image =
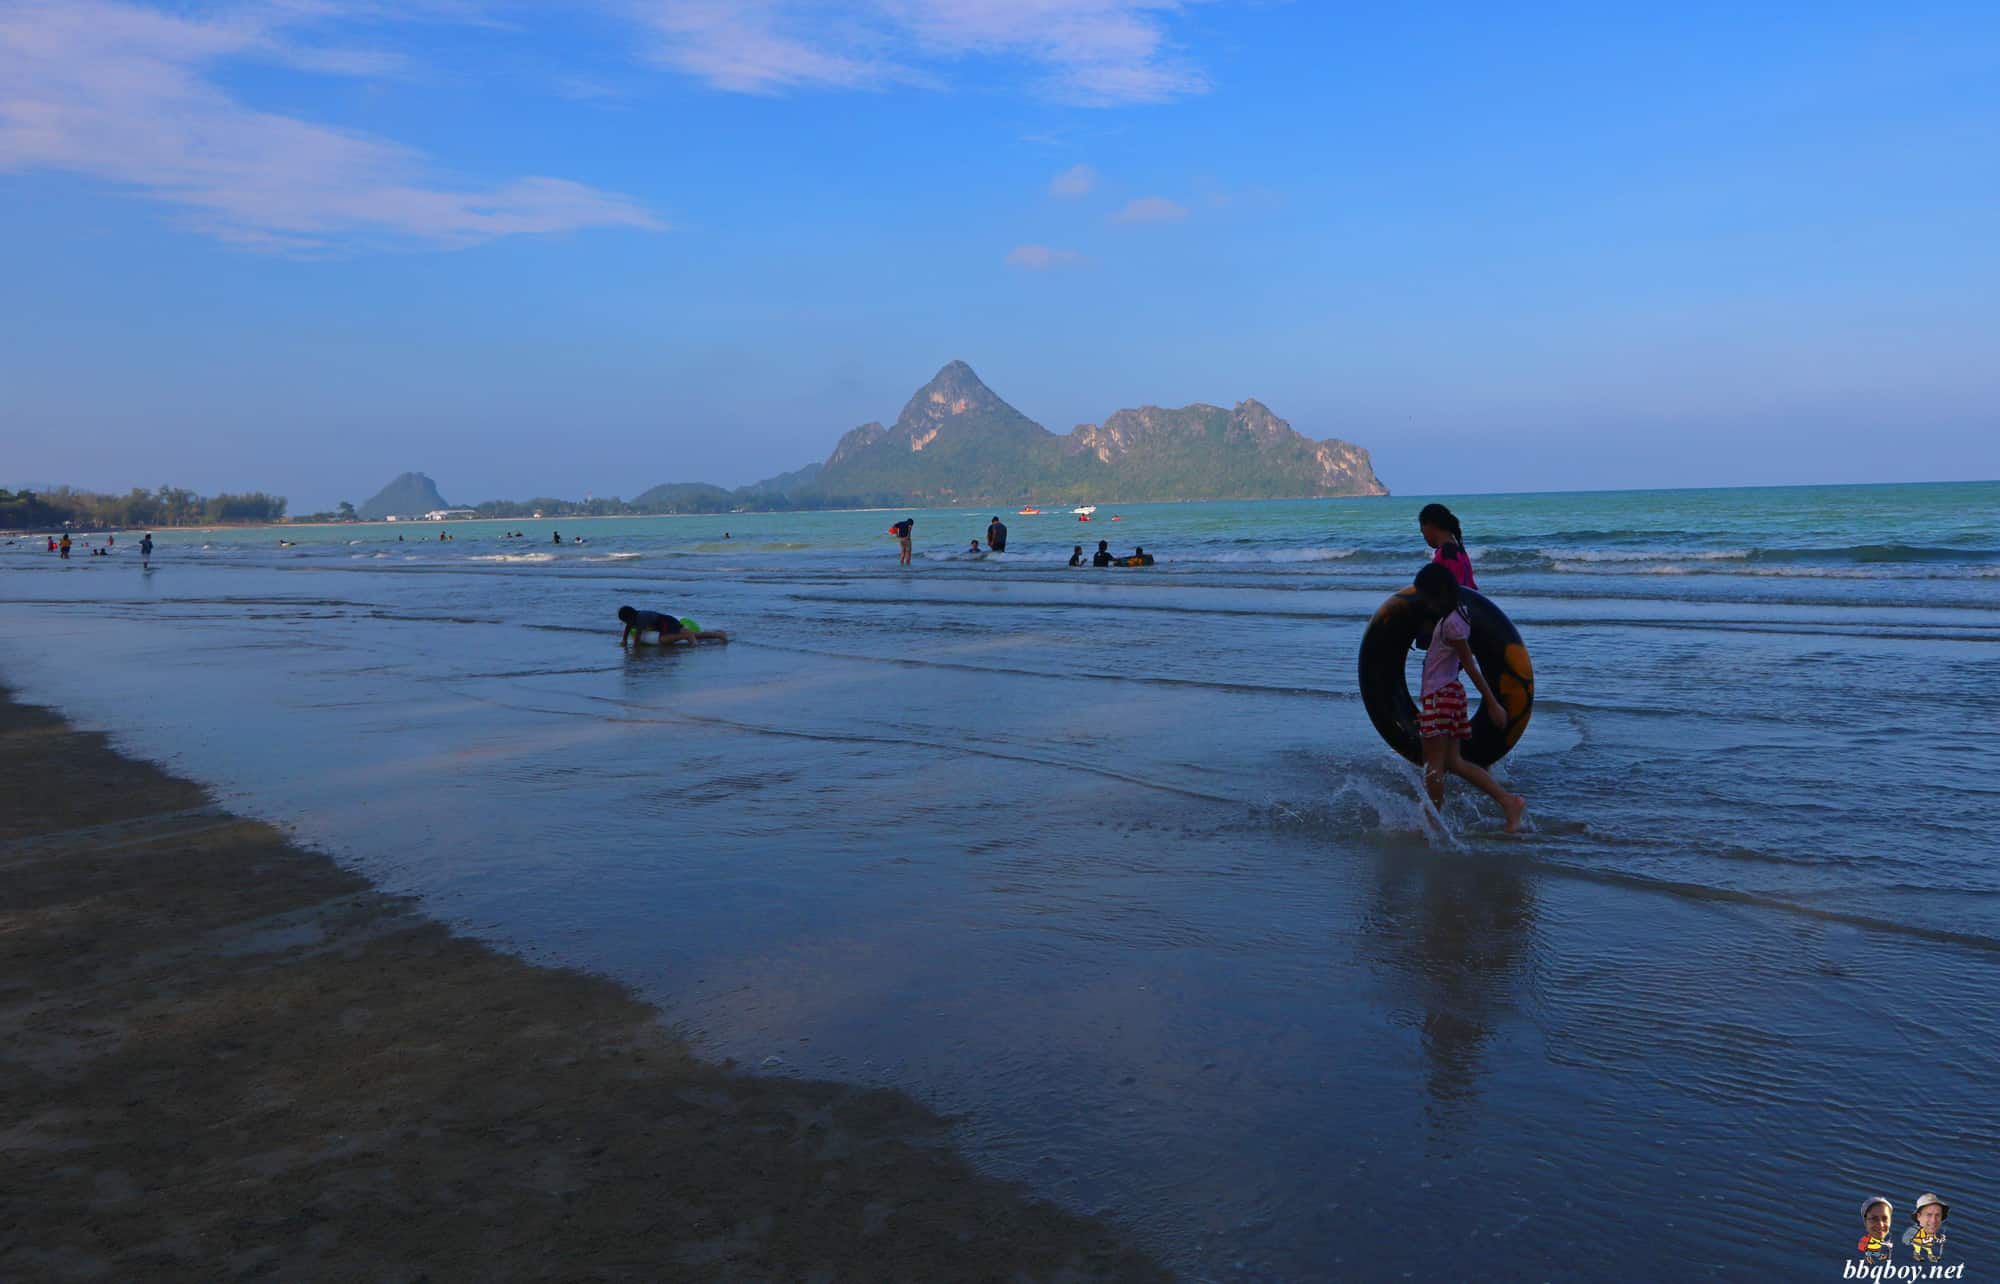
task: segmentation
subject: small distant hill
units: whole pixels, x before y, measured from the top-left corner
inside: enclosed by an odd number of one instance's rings
[[[432,479],[420,472],[405,472],[389,483],[356,510],[358,517],[368,521],[380,521],[392,516],[400,518],[419,517],[429,512],[452,507],[439,493]]]
[[[630,507],[643,512],[672,513],[705,513],[726,512],[741,503],[736,493],[708,483],[669,483],[655,486],[643,492],[629,501]]]

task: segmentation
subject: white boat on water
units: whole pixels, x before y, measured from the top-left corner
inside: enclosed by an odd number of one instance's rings
[[[1094,514],[1097,510],[1095,504],[1072,508],[1072,513],[1076,515],[1088,516]]]

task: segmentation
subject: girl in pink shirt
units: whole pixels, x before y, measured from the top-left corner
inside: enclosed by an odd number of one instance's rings
[[[1508,713],[1490,689],[1469,647],[1470,619],[1459,607],[1460,585],[1448,567],[1435,563],[1425,566],[1414,579],[1417,594],[1426,611],[1438,620],[1425,656],[1419,702],[1419,731],[1423,750],[1426,790],[1434,807],[1443,807],[1445,774],[1454,774],[1480,788],[1502,808],[1507,833],[1518,832],[1526,800],[1501,788],[1487,770],[1462,758],[1458,742],[1472,738],[1466,696],[1457,676],[1462,668],[1469,675],[1485,701],[1484,708],[1497,726],[1506,727]]]
[[[1460,587],[1477,589],[1469,556],[1466,552],[1460,522],[1447,506],[1432,502],[1419,511],[1420,530],[1427,544],[1434,549],[1433,561],[1447,567]]]

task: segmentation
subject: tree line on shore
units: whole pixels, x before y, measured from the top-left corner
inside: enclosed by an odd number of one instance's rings
[[[189,490],[165,486],[149,492],[138,487],[121,496],[59,487],[45,492],[0,490],[0,529],[31,529],[69,526],[97,529],[123,529],[201,525],[274,523],[284,520],[287,499],[262,492],[226,493],[206,497]]]

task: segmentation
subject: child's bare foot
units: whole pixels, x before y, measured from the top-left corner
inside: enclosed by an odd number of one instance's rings
[[[1509,795],[1506,801],[1502,803],[1503,812],[1505,816],[1505,833],[1519,833],[1521,819],[1525,813],[1527,804],[1525,798],[1519,795]]]

